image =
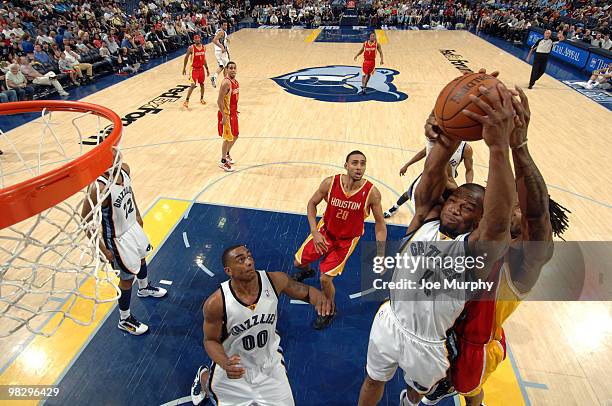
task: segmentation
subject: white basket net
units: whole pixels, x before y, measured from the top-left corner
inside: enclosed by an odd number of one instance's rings
[[[69,319],[81,325],[89,325],[96,317],[96,310],[101,303],[116,301],[120,293],[117,275],[100,251],[101,229],[101,205],[110,193],[110,185],[116,182],[119,171],[111,170],[115,177],[106,186],[97,181],[55,206],[14,225],[0,230],[0,337],[6,337],[24,328],[35,334],[49,336],[56,332],[65,319]],[[0,184],[1,189],[47,172],[74,160],[96,146],[112,128],[112,121],[91,112],[72,112],[50,111],[45,109],[38,113],[38,118],[11,131],[0,128]],[[115,147],[112,169],[121,168],[121,153]],[[93,208],[84,219],[81,215],[85,201]],[[91,189],[95,200],[90,197]]]

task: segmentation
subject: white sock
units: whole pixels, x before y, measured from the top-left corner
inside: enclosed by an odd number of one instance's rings
[[[587,83],[587,86],[590,86],[592,84],[593,80],[589,80]]]
[[[139,289],[143,289],[147,287],[148,285],[148,276],[142,279],[137,279],[139,287]]]
[[[120,320],[124,320],[128,318],[129,317],[131,313],[130,314],[130,309],[126,309],[128,310],[119,310],[120,316]]]

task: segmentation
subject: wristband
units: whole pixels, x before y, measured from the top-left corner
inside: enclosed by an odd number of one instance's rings
[[[513,150],[517,150],[521,148],[522,148],[527,145],[527,139],[524,139],[526,140],[517,146],[515,147],[510,148]]]

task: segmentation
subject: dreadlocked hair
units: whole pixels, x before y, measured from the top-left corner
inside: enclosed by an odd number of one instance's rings
[[[569,220],[567,214],[572,212],[553,200],[549,194],[549,212],[553,235],[560,238],[565,241],[561,235],[568,229],[569,225]]]

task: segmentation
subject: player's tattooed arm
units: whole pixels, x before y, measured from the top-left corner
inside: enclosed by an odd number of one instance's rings
[[[313,287],[293,280],[286,274],[282,272],[272,272],[268,274],[275,288],[276,292],[285,294],[294,299],[307,302],[315,306],[318,314],[323,316],[332,314],[332,303],[323,295],[321,291]]]
[[[521,214],[521,236],[522,242],[520,250],[510,250],[509,263],[513,282],[522,293],[528,292],[536,283],[542,268],[550,259],[553,253],[552,230],[550,219],[548,190],[543,177],[529,152],[527,145],[527,133],[530,120],[530,110],[528,100],[522,89],[517,88],[520,100],[513,99],[514,108],[517,114],[515,129],[511,136],[510,143],[514,165],[517,189]]]
[[[211,360],[223,368],[230,379],[238,379],[242,377],[245,372],[244,368],[240,365],[240,357],[237,355],[228,356],[225,351],[221,343],[224,319],[224,309],[221,291],[217,290],[207,299],[203,306],[204,320],[203,328],[204,334],[204,347]]]

